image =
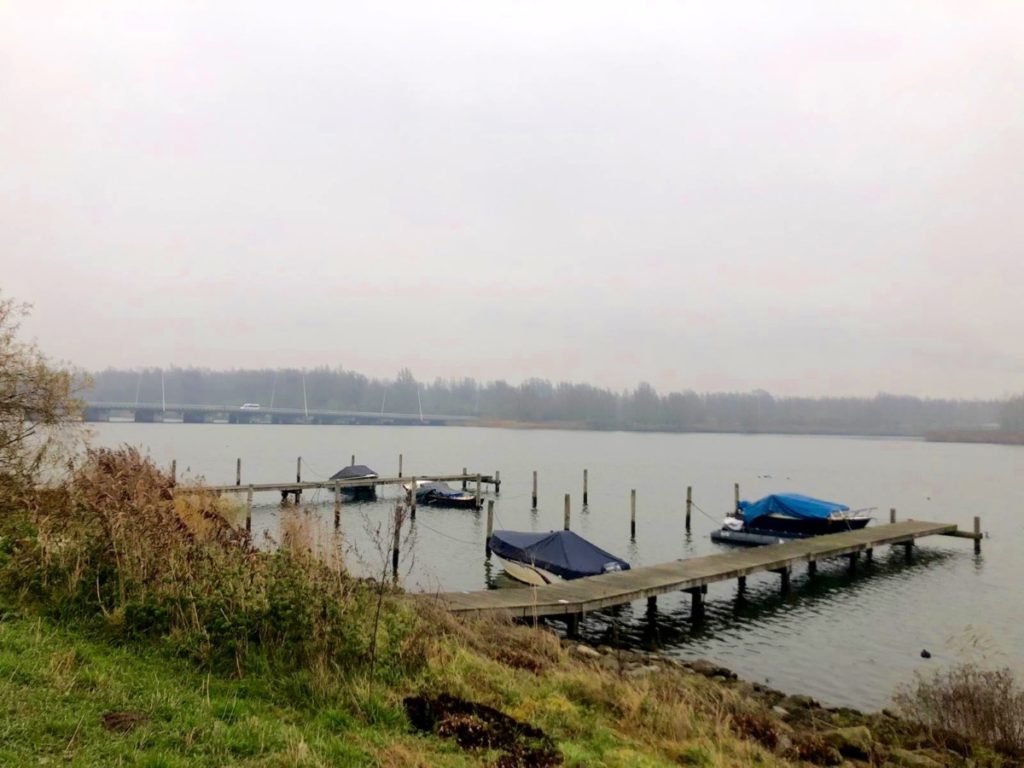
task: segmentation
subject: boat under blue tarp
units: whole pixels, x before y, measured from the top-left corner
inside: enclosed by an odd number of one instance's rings
[[[768,515],[781,515],[793,518],[815,520],[827,520],[835,513],[849,511],[849,507],[843,504],[822,500],[796,493],[783,493],[769,495],[755,502],[741,501],[738,508],[744,522],[748,527],[758,518]]]
[[[557,531],[541,533],[499,530],[493,532],[488,542],[491,551],[499,557],[541,568],[564,579],[572,579],[604,573],[630,569],[629,563],[603,550],[571,531]]]

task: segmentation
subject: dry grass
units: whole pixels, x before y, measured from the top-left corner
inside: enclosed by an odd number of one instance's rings
[[[980,741],[1003,751],[1024,756],[1024,689],[1016,681],[1010,669],[985,669],[973,663],[967,663],[937,672],[930,677],[918,677],[913,685],[901,688],[894,701],[905,716],[936,730],[940,740],[942,731],[952,731]]]

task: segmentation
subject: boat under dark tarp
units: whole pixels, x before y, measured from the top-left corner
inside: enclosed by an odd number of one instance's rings
[[[627,562],[598,547],[572,531],[555,531],[544,533],[499,530],[493,532],[488,542],[489,549],[503,562],[508,575],[530,584],[542,584],[563,579],[567,580],[630,569]]]
[[[349,499],[358,500],[374,500],[376,496],[376,486],[373,481],[378,480],[378,474],[366,465],[353,464],[345,467],[331,476],[329,480],[343,480],[347,481],[362,480],[372,481],[364,484],[346,485],[341,488],[342,494]]]
[[[714,531],[711,535],[712,540],[721,543],[753,545],[771,544],[795,538],[803,538],[860,529],[866,526],[871,518],[871,509],[851,510],[847,505],[794,493],[780,493],[769,495],[754,502],[741,501],[734,515],[727,517],[721,530]]]
[[[417,505],[424,506],[477,509],[477,502],[475,494],[465,491],[453,489],[444,482],[430,481],[417,481],[415,492]],[[409,490],[408,484],[405,490]]]

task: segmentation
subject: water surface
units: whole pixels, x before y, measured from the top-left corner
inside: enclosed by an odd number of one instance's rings
[[[97,445],[140,445],[160,464],[176,459],[180,475],[202,476],[211,483],[234,483],[236,457],[243,458],[243,483],[293,479],[297,456],[303,456],[303,479],[324,479],[349,462],[351,454],[383,475],[397,474],[398,454],[403,453],[405,474],[502,471],[502,492],[496,501],[496,528],[550,530],[562,527],[564,493],[572,494],[572,529],[636,566],[720,551],[707,537],[732,503],[734,481],[747,499],[782,491],[796,491],[860,507],[875,506],[884,522],[893,506],[900,517],[955,522],[968,529],[976,513],[990,536],[977,557],[969,541],[937,537],[923,540],[910,564],[900,548],[877,550],[875,561],[850,576],[843,560],[821,565],[814,581],[797,568],[789,595],[779,595],[777,575],[750,576],[746,596],[739,598],[734,582],[709,586],[706,621],[691,623],[688,595],[662,595],[655,618],[648,615],[644,601],[588,618],[582,630],[589,640],[652,647],[683,657],[708,657],[737,671],[741,676],[792,692],[808,693],[825,702],[867,708],[886,706],[896,685],[910,681],[915,671],[966,658],[981,658],[1024,670],[1024,526],[1018,506],[1024,492],[1024,447],[927,443],[908,440],[802,436],[760,436],[411,427],[140,424],[93,424]],[[484,559],[485,516],[471,511],[420,508],[413,543],[403,555],[403,582],[408,590],[469,590],[502,583],[500,568]],[[368,573],[384,567],[374,531],[386,524],[400,490],[386,487],[377,503],[345,505],[341,529],[351,568]],[[258,494],[252,520],[255,534],[276,536],[282,510],[277,496]],[[304,498],[326,522],[333,517],[331,492],[317,492]],[[691,534],[684,532],[685,486],[692,485],[696,506]],[[629,539],[629,490],[637,489],[637,537]],[[531,472],[539,471],[539,509],[530,510]],[[589,508],[580,509],[583,468],[589,469]],[[928,662],[919,657],[925,647],[934,655]]]

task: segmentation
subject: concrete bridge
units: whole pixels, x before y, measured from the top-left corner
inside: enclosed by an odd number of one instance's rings
[[[167,422],[204,423],[221,421],[236,424],[262,423],[267,424],[349,424],[440,425],[466,423],[475,419],[469,416],[400,413],[394,412],[370,412],[318,409],[267,407],[244,407],[240,405],[224,405],[86,401],[84,415],[85,421],[96,422],[109,421],[112,416],[121,416],[140,423]]]

